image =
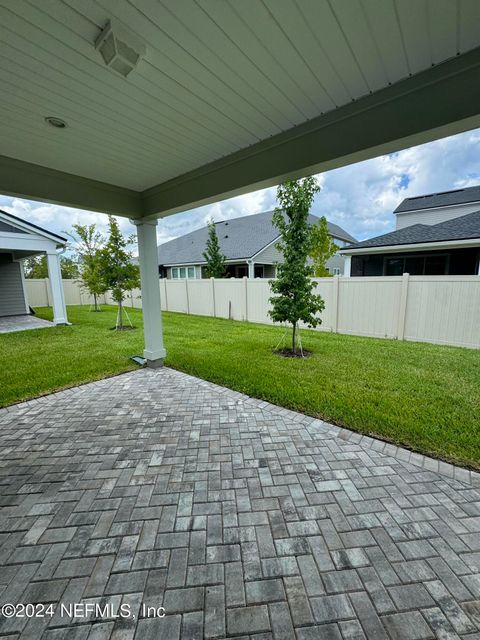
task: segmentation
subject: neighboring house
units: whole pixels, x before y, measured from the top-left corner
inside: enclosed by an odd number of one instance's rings
[[[480,186],[466,188],[405,199],[395,210],[396,220],[396,231],[353,244],[343,249],[341,253],[346,259],[345,275],[363,276],[399,275],[406,273],[413,275],[473,275],[480,274]]]
[[[4,211],[0,210],[0,317],[30,314],[29,306],[24,282],[23,259],[40,254],[46,254],[48,267],[50,290],[54,315],[54,324],[67,324],[67,319],[58,249],[66,248],[67,240],[42,228],[21,219]]]
[[[281,261],[282,256],[275,246],[279,239],[279,233],[272,223],[273,210],[271,211],[215,223],[221,250],[226,257],[227,265],[227,277],[271,278],[275,276],[275,263]],[[159,272],[161,277],[174,278],[205,278],[205,261],[203,254],[206,248],[208,233],[208,226],[200,229],[158,246]],[[356,240],[340,227],[328,222],[329,230],[336,244],[341,248]],[[344,258],[336,253],[326,264],[332,273],[343,274]],[[310,224],[318,223],[319,217],[309,215]]]

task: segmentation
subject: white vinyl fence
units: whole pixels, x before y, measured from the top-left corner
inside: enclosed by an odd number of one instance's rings
[[[339,277],[316,279],[317,291],[326,302],[319,330],[347,334],[444,344],[474,348],[480,348],[480,276],[411,276],[405,274],[400,277]],[[261,323],[272,323],[268,314],[270,290],[267,279],[239,279],[159,280],[163,310]],[[30,306],[46,306],[50,304],[48,280],[26,280],[28,298]],[[91,300],[74,280],[64,280],[66,304],[91,304]],[[140,291],[135,290],[125,303],[134,307],[141,307]],[[109,294],[101,297],[101,303],[112,303]]]

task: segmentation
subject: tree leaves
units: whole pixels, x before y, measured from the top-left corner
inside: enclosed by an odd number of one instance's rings
[[[320,296],[313,293],[316,284],[312,281],[313,269],[307,262],[311,246],[311,229],[308,223],[308,216],[315,194],[320,190],[314,177],[309,177],[299,180],[290,180],[278,186],[277,193],[278,206],[275,210],[272,219],[280,234],[280,240],[276,246],[283,255],[283,262],[277,264],[277,279],[270,281],[272,292],[278,295],[269,298],[272,308],[269,314],[275,322],[287,322],[292,324],[294,337],[298,322],[301,321],[310,327],[315,327],[321,323],[321,319],[318,315],[324,308],[324,302]]]
[[[222,252],[221,252],[215,225],[214,221],[210,221],[208,225],[208,237],[205,252],[202,254],[206,261],[206,271],[207,277],[220,278],[224,277],[226,268],[226,259]]]

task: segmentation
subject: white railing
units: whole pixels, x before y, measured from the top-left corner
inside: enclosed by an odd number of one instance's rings
[[[355,335],[409,340],[475,348],[480,348],[480,276],[405,276],[398,277],[339,277],[316,279],[317,291],[326,302],[319,330]],[[164,279],[159,281],[163,310],[261,323],[272,323],[268,313],[271,293],[267,279],[237,279],[170,280]],[[26,280],[28,300],[31,306],[48,306],[50,302],[48,280]],[[78,283],[72,280],[63,280],[67,305],[91,304],[91,298],[82,291]],[[125,303],[133,307],[141,308],[140,291],[133,291]],[[112,303],[111,296],[101,296],[101,303]]]

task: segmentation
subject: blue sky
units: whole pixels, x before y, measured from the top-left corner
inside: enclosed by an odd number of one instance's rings
[[[317,175],[322,190],[316,198],[312,212],[318,215],[325,215],[329,221],[336,223],[358,239],[363,239],[391,231],[394,227],[393,209],[406,197],[470,186],[480,183],[480,129],[472,131],[344,167]],[[211,218],[217,221],[253,214],[272,209],[275,205],[275,188],[270,188],[195,209],[162,219],[157,227],[159,244],[201,227]],[[106,216],[97,213],[3,196],[0,196],[0,208],[57,233],[69,231],[73,223],[87,224],[96,223],[103,232],[106,228]],[[134,229],[125,218],[118,218],[125,233],[133,233]]]

